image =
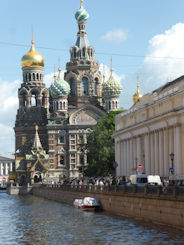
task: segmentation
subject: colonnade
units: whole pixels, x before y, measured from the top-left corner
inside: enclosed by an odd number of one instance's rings
[[[6,163],[8,162],[0,162],[0,177],[4,177],[8,176],[9,172],[11,172],[13,169],[13,163],[11,162]]]
[[[150,127],[144,128],[141,134],[135,134],[132,130],[132,132],[128,134],[122,135],[117,139],[115,140],[116,156],[116,160],[118,164],[117,173],[118,176],[125,176],[129,177],[131,174],[135,174],[139,163],[143,166],[143,172],[150,175],[159,175],[162,177],[168,177],[170,168],[173,167],[175,174],[180,174],[182,171],[182,155],[181,132],[181,125],[175,125],[168,127],[154,129]],[[169,156],[171,152],[174,153],[174,158],[173,165],[172,167],[170,156]]]

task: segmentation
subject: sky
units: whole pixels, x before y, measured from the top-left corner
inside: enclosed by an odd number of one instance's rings
[[[84,7],[88,12],[90,16],[87,23],[86,28],[90,43],[95,49],[95,60],[99,62],[101,69],[103,64],[105,64],[106,70],[106,79],[108,79],[111,56],[114,72],[114,76],[122,85],[122,93],[120,97],[120,107],[127,109],[133,105],[132,97],[136,90],[137,80],[137,76],[139,76],[140,90],[142,94],[148,93],[168,82],[184,74],[184,13],[183,15],[184,4],[184,0],[84,0]],[[80,7],[80,0],[33,0],[29,1],[21,0],[0,0],[0,89],[1,93],[0,100],[0,155],[9,156],[7,155],[14,152],[15,142],[13,126],[14,128],[18,104],[18,89],[22,82],[21,57],[30,50],[32,35],[32,25],[33,27],[33,37],[35,42],[36,50],[43,55],[45,62],[45,82],[47,87],[49,87],[53,79],[54,66],[58,67],[58,58],[60,58],[61,67],[64,72],[66,64],[70,59],[69,48],[75,45],[76,37],[78,29],[77,23],[74,17],[75,13]]]

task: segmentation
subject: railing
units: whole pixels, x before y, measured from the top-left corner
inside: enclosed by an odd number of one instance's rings
[[[38,185],[38,184],[35,186],[40,187],[48,187],[54,189],[59,189],[65,191],[75,191],[79,192],[98,193],[111,193],[115,195],[126,195],[145,196],[152,197],[150,196],[157,197],[168,197],[166,198],[172,197],[176,198],[177,197],[183,197],[184,200],[184,186],[172,186],[168,187],[154,186],[150,186],[148,185],[143,187],[134,185],[130,186],[126,186],[112,185],[108,186],[86,185],[73,185],[53,184],[42,184]]]

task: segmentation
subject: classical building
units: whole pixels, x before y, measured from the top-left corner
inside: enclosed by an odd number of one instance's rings
[[[57,181],[64,176],[69,177],[77,177],[82,176],[82,171],[89,162],[86,146],[87,142],[87,135],[92,132],[93,127],[102,116],[107,112],[119,109],[119,95],[121,91],[121,85],[114,80],[112,72],[110,78],[104,82],[99,68],[99,64],[94,58],[95,49],[89,43],[86,31],[86,23],[89,15],[83,6],[83,1],[81,0],[81,6],[75,15],[78,25],[77,40],[74,47],[70,48],[70,60],[66,65],[66,71],[63,79],[60,66],[57,75],[54,75],[50,88],[46,88],[44,81],[44,57],[36,51],[34,45],[34,40],[32,42],[30,51],[23,56],[22,61],[23,81],[18,92],[19,102],[15,126],[16,148],[16,158],[17,180],[24,182],[36,181],[42,177],[52,181]],[[34,145],[35,136],[40,139],[40,147],[36,149]],[[35,127],[37,124],[38,128],[35,135]],[[37,155],[44,156],[44,161]]]
[[[15,170],[15,164],[14,159],[9,158],[1,156],[0,157],[0,180],[3,181],[1,180],[6,181],[8,181],[10,172],[14,172],[12,171]]]
[[[142,166],[142,171],[150,175],[159,175],[162,177],[169,177],[173,179],[184,179],[184,97],[184,75],[175,80],[167,83],[163,86],[146,95],[140,96],[139,85],[133,98],[134,104],[129,110],[116,116],[114,137],[115,139],[115,155],[118,166],[116,172],[117,176],[129,176],[138,170],[138,165]]]

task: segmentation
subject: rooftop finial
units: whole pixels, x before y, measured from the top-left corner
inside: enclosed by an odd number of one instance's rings
[[[59,56],[58,58],[58,71],[60,72],[61,71],[60,58]]]
[[[80,0],[81,4],[81,8],[83,8],[83,0]]]
[[[36,134],[38,131],[38,125],[35,126]]]
[[[33,47],[34,44],[34,28],[32,24],[32,40],[31,43]]]
[[[111,58],[111,69],[110,67],[111,77],[112,75],[113,70],[112,65],[112,56]]]
[[[56,69],[54,64],[54,82],[56,79]]]

